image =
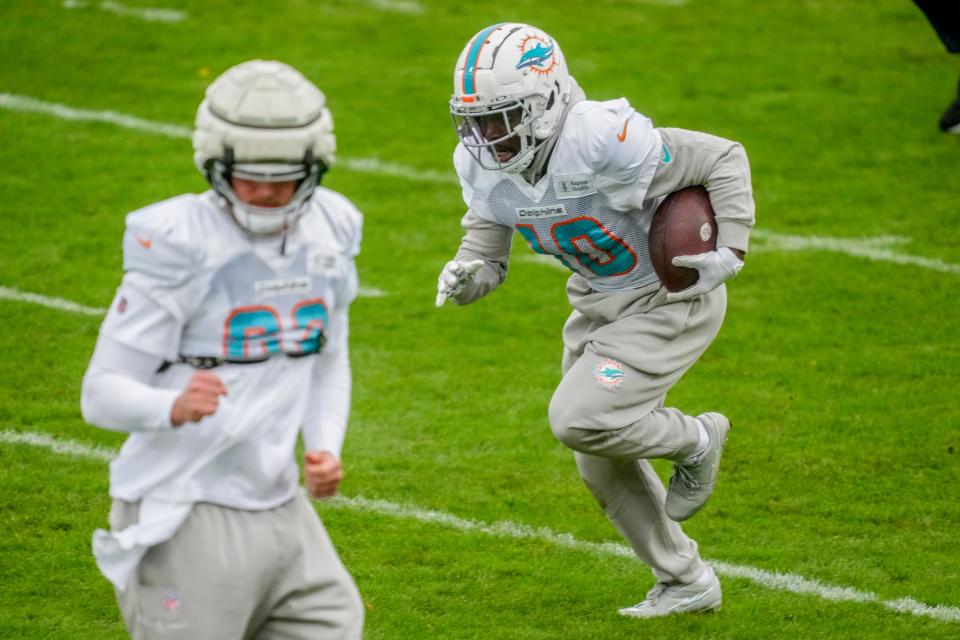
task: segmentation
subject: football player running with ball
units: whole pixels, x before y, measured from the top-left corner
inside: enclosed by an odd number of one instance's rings
[[[358,289],[354,262],[361,238],[362,215],[342,196],[317,184],[335,158],[333,122],[320,89],[286,64],[256,60],[229,69],[209,86],[197,114],[193,143],[196,163],[213,188],[205,193],[182,195],[128,214],[123,245],[124,275],[101,330],[82,388],[82,415],[94,425],[131,434],[110,467],[111,531],[97,530],[92,543],[99,568],[113,584],[127,626],[134,639],[235,640],[243,638],[360,639],[364,612],[355,584],[340,560],[312,504],[301,491],[294,453],[299,433],[304,439],[306,486],[313,497],[335,496],[343,474],[339,457],[349,414],[351,375],[347,349],[348,308]]]
[[[469,304],[491,292],[505,280],[512,235],[515,229],[536,253],[554,256],[573,272],[566,285],[572,312],[563,330],[563,377],[550,403],[549,418],[554,435],[573,451],[583,481],[640,559],[651,567],[657,581],[644,600],[619,612],[639,618],[716,609],[722,604],[720,582],[678,523],[696,513],[710,497],[730,423],[720,412],[691,416],[663,404],[667,393],[710,344],[722,324],[726,303],[725,282],[741,269],[754,214],[749,168],[743,148],[737,143],[694,131],[656,128],[624,99],[590,102],[568,72],[560,47],[547,33],[522,23],[491,25],[470,39],[456,63],[451,111],[460,141],[453,159],[468,210],[461,221],[465,233],[458,251],[439,276],[437,303]],[[718,221],[717,251],[675,258],[674,263],[698,269],[700,279],[689,289],[670,294],[660,283],[648,255],[647,236],[657,204],[670,192],[692,185],[705,185]],[[674,461],[674,473],[666,490],[648,462],[653,457]]]

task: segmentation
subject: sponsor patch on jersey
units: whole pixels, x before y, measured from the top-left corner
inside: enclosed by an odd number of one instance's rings
[[[516,208],[516,214],[520,220],[539,219],[562,216],[566,214],[564,204],[560,203],[555,205],[535,207],[520,207]]]
[[[607,358],[593,366],[592,370],[597,383],[603,388],[612,390],[617,389],[623,384],[624,374],[623,364],[613,359]]]
[[[311,278],[307,276],[302,276],[298,277],[256,281],[254,285],[255,293],[258,298],[265,298],[291,294],[301,294],[310,291],[311,287]]]
[[[553,183],[555,195],[559,199],[566,199],[579,197],[596,193],[596,189],[593,176],[590,174],[571,174],[567,175],[559,175],[553,176]]]
[[[339,274],[341,262],[339,254],[325,252],[318,250],[313,250],[308,253],[306,263],[307,273],[311,275],[331,277]]]

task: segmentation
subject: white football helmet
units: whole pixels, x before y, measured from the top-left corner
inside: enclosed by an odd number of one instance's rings
[[[318,87],[293,68],[280,62],[251,60],[230,68],[211,83],[198,109],[193,137],[194,161],[213,188],[226,202],[226,206],[239,226],[251,235],[261,237],[277,235],[290,228],[303,212],[322,175],[334,163],[336,147],[332,117],[325,105],[325,97]],[[266,182],[298,181],[297,188],[289,203],[278,207],[261,207],[239,201],[231,182],[233,177]]]
[[[570,99],[572,84],[561,49],[548,34],[532,26],[518,23],[504,23],[487,27],[472,37],[459,56],[454,73],[454,92],[450,102],[450,110],[460,142],[484,168],[512,172],[521,172],[531,164],[538,149],[559,131],[564,110]]]

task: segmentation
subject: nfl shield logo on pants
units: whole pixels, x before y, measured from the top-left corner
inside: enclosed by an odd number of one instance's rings
[[[169,590],[164,597],[163,604],[164,609],[171,612],[176,612],[180,607],[181,601],[179,592],[175,590]]]

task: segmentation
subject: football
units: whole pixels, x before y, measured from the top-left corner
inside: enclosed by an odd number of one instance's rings
[[[673,265],[672,260],[676,256],[697,254],[716,250],[717,224],[707,191],[703,186],[692,186],[670,193],[658,207],[653,217],[648,238],[648,250],[655,271],[664,287],[669,291],[676,292],[692,286],[698,280],[699,274],[697,270]]]

